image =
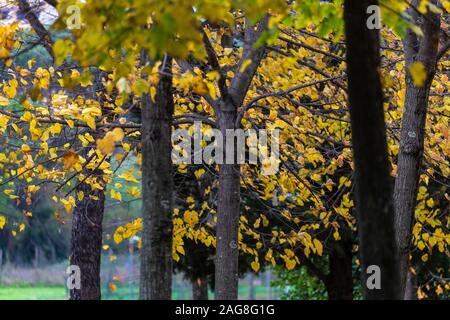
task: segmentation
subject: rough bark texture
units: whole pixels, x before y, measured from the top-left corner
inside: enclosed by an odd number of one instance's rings
[[[197,278],[192,284],[193,296],[193,300],[208,300],[208,283],[206,278]]]
[[[417,292],[418,288],[417,279],[417,275],[411,271],[409,271],[407,275],[406,285],[404,297],[405,300],[416,300],[418,299]]]
[[[240,210],[240,166],[236,164],[222,164],[219,169],[219,181],[218,202],[216,234],[217,241],[215,263],[215,298],[219,300],[234,300],[238,298],[238,230]],[[222,96],[219,105],[219,126],[224,138],[224,148],[225,146],[226,129],[234,129],[241,126],[237,123],[238,108],[241,107],[249,86],[251,82],[265,51],[265,47],[261,46],[256,49],[253,46],[265,29],[267,22],[267,18],[265,18],[255,27],[248,24],[245,31],[244,46],[243,55],[241,59],[241,64],[250,59],[252,62],[247,66],[243,72],[238,72],[233,79],[225,96]]]
[[[329,257],[329,273],[327,277],[326,287],[329,300],[353,300],[353,287],[352,264],[352,242],[344,239],[342,242],[335,245],[331,250]]]
[[[394,228],[394,210],[390,177],[383,104],[383,94],[378,71],[380,65],[379,46],[379,30],[369,30],[366,25],[367,15],[367,7],[371,5],[378,5],[378,1],[370,0],[344,0],[344,13],[347,49],[347,60],[349,103],[351,118],[352,135],[355,170],[355,182],[356,186],[355,197],[356,202],[362,273],[362,284],[365,299],[399,299],[399,275],[398,260]],[[371,264],[379,267],[381,271],[381,289],[370,290],[366,285],[368,276],[366,270]]]
[[[215,291],[216,299],[223,300],[230,299],[232,300],[237,299],[238,283],[238,231],[240,207],[240,165],[229,165],[225,164],[220,166],[219,183],[218,221],[216,235],[217,239],[215,273],[215,282],[216,286]],[[227,116],[232,117],[232,115]]]
[[[77,192],[82,191],[86,197],[81,201],[77,201],[73,213],[71,247],[70,264],[79,266],[81,274],[81,288],[70,290],[70,300],[97,300],[101,299],[101,290],[100,271],[102,239],[102,223],[104,211],[105,190],[92,190],[89,184],[85,183],[81,183],[77,188]],[[99,200],[93,200],[88,196],[96,196]]]
[[[161,68],[160,80],[157,89],[155,101],[151,101],[150,95],[144,95],[142,103],[142,168],[143,228],[140,277],[140,299],[149,300],[156,300],[171,299],[172,273],[172,197],[173,185],[171,151],[171,131],[174,107],[173,100],[172,77],[172,58],[166,57],[163,61]],[[145,53],[142,61],[149,61]]]
[[[395,213],[395,223],[397,235],[397,242],[400,253],[400,286],[402,294],[404,294],[409,266],[409,258],[411,238],[420,172],[420,167],[423,155],[425,130],[425,123],[431,84],[435,74],[438,53],[440,22],[440,16],[430,12],[423,17],[419,16],[415,9],[410,9],[409,13],[424,32],[424,36],[419,38],[415,33],[409,30],[404,41],[406,64],[406,87],[405,106],[403,112],[397,175],[395,183],[394,195]],[[415,61],[423,64],[427,72],[427,79],[422,87],[416,87],[409,71],[411,66]],[[419,1],[415,1],[414,6]]]

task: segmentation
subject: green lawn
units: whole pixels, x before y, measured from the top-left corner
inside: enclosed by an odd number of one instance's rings
[[[66,291],[64,286],[53,286],[38,285],[34,286],[0,286],[0,300],[61,300],[66,299]]]
[[[32,286],[20,285],[4,286],[0,285],[0,300],[62,300],[66,299],[66,290],[64,286],[59,286],[37,285]],[[102,288],[102,298],[106,300],[114,300],[137,299],[138,295],[138,288],[134,286],[132,295],[130,292],[130,288],[125,285],[119,284],[116,292],[112,293],[104,286]],[[178,290],[174,290],[173,299],[177,300],[180,299],[191,299],[190,291],[177,289]],[[268,292],[262,287],[255,287],[255,297],[261,299],[266,299],[268,296]],[[248,288],[246,285],[239,288],[240,298],[247,299],[249,295]],[[210,291],[210,298],[213,298],[213,294]]]

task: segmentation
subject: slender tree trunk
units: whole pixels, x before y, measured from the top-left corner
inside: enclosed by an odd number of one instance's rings
[[[146,300],[150,299],[155,300],[171,299],[172,273],[172,216],[173,200],[172,196],[173,186],[171,152],[172,148],[171,141],[171,133],[174,105],[173,100],[172,77],[172,58],[166,56],[161,66],[160,79],[154,103],[148,94],[143,96],[142,107],[142,175],[143,217],[143,228],[140,277],[140,299]],[[142,61],[149,61],[145,53]]]
[[[240,164],[221,164],[219,170],[219,181],[216,237],[217,241],[215,263],[215,298],[219,300],[236,300],[238,296],[238,234],[240,210]],[[240,62],[240,66],[250,59],[251,63],[244,70],[236,73],[228,88],[222,90],[222,97],[218,105],[219,113],[218,118],[219,126],[224,139],[224,150],[226,150],[226,130],[240,128],[241,124],[237,123],[238,115],[238,108],[242,106],[245,97],[254,75],[265,53],[265,46],[253,47],[256,42],[267,27],[268,18],[266,15],[256,26],[251,24],[247,21],[244,38],[244,45],[243,54]],[[226,158],[224,153],[224,162]]]
[[[200,277],[195,280],[194,280],[192,284],[193,296],[193,300],[208,300],[208,286],[207,279],[205,278],[200,278]]]
[[[412,230],[420,173],[420,166],[422,161],[424,148],[425,125],[430,89],[436,70],[439,40],[440,20],[439,15],[429,12],[423,17],[419,16],[414,9],[410,9],[409,13],[422,28],[424,36],[419,38],[415,33],[409,30],[404,42],[406,62],[406,90],[405,105],[403,113],[400,140],[400,149],[398,157],[398,166],[394,192],[395,216],[395,222],[397,234],[397,241],[400,253],[400,283],[402,295],[404,294],[409,266],[409,258]],[[422,87],[416,86],[409,71],[411,66],[415,62],[423,63],[427,74],[427,79]],[[417,4],[416,0],[413,5]]]
[[[383,99],[383,94],[378,70],[380,65],[379,46],[379,31],[368,29],[366,23],[368,5],[378,5],[378,1],[372,0],[344,0],[344,13],[347,49],[347,61],[349,101],[351,120],[353,149],[355,166],[356,202],[362,273],[362,284],[365,299],[399,299],[399,278],[398,257],[395,238],[394,225],[394,210],[387,149],[386,128],[384,120]],[[371,289],[367,285],[368,277],[372,275],[367,273],[368,267],[373,265],[379,267],[381,274],[381,289]]]
[[[326,286],[329,300],[353,300],[353,287],[352,264],[352,242],[343,240],[335,245],[331,250],[329,257],[329,273],[327,279]]]
[[[217,241],[216,252],[215,277],[215,288],[216,299],[225,300],[234,300],[238,298],[238,235],[240,208],[240,165],[234,164],[220,164],[219,181],[219,188],[218,211],[216,234]],[[226,106],[222,105],[221,116],[219,123],[225,143],[226,129],[234,129],[236,120],[237,110],[231,105]],[[226,149],[224,143],[224,151]]]
[[[89,184],[85,183],[81,183],[77,188],[77,192],[81,191],[85,194],[83,200],[77,201],[73,213],[71,247],[70,264],[80,267],[81,284],[81,288],[70,290],[70,300],[97,300],[101,299],[101,287],[100,270],[101,258],[102,236],[102,225],[104,209],[105,194],[106,190],[92,190]],[[89,196],[98,197],[98,200],[92,200]]]

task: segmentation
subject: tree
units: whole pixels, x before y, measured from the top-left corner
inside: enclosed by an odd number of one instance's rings
[[[171,132],[174,106],[172,88],[172,58],[166,55],[160,66],[160,78],[157,86],[154,101],[148,93],[143,96],[141,107],[142,111],[142,171],[143,219],[143,236],[142,240],[143,248],[141,252],[140,299],[171,299],[172,273],[172,222],[173,200],[173,177],[171,159]],[[143,54],[143,62],[148,64],[148,55]]]
[[[367,8],[372,5],[378,5],[378,1],[368,0],[345,0],[344,5],[345,33],[346,37],[349,104],[351,119],[355,173],[356,192],[355,192],[361,263],[362,267],[362,282],[365,299],[397,299],[399,295],[399,275],[397,250],[394,227],[394,212],[391,183],[387,150],[386,131],[383,108],[383,93],[378,71],[380,64],[380,57],[379,30],[369,30],[366,25],[367,15]],[[369,276],[367,272],[369,266],[378,266],[381,271],[381,290],[370,290],[366,284]]]
[[[216,234],[217,239],[215,287],[216,300],[237,299],[238,289],[238,236],[240,208],[240,166],[236,164],[221,164],[219,171],[218,218]],[[265,49],[264,45],[254,48],[257,41],[266,28],[267,16],[255,26],[247,21],[245,29],[243,54],[239,66],[240,71],[244,63],[251,62],[243,71],[237,73],[231,81],[230,86],[221,98],[218,104],[218,119],[219,127],[225,139],[228,129],[237,129],[237,110],[241,106],[260,61],[263,57]],[[226,150],[226,140],[223,144]]]
[[[416,9],[420,1],[413,1],[408,12],[416,24],[421,27],[423,35],[419,37],[413,30],[409,29],[404,40],[406,67],[406,92],[405,103],[402,120],[402,127],[400,137],[400,149],[397,164],[397,174],[394,191],[395,219],[397,242],[400,255],[400,296],[405,296],[406,281],[409,268],[410,252],[413,222],[419,184],[420,170],[424,151],[425,125],[431,84],[435,75],[439,51],[440,15],[429,10],[424,15]]]
[[[70,290],[70,300],[97,300],[101,298],[100,264],[101,262],[102,230],[106,184],[102,179],[102,171],[97,168],[88,173],[87,178],[94,176],[102,186],[99,188],[94,188],[83,178],[72,191],[76,191],[78,195],[84,195],[77,197],[73,212],[71,245],[70,254],[70,264],[80,267],[81,284],[81,288]],[[44,46],[51,58],[54,60],[53,41],[50,34],[45,28],[31,7],[27,0],[20,0],[18,4],[20,12],[24,15],[40,39],[40,43]],[[84,157],[88,157],[88,152],[84,150],[80,152]],[[56,2],[49,4],[56,8]],[[67,157],[73,155],[68,152]],[[84,94],[89,97],[89,92]],[[91,132],[96,137],[97,133]],[[99,92],[103,88],[97,88]],[[100,76],[104,75],[100,72]]]

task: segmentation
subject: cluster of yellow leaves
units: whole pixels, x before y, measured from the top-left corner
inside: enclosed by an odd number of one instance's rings
[[[15,47],[19,47],[20,43],[16,38],[16,33],[18,30],[19,22],[15,22],[9,25],[0,25],[0,59],[7,60],[7,66],[11,64],[13,60],[9,59],[11,55],[11,50]]]
[[[131,222],[126,224],[123,226],[119,226],[115,231],[113,237],[114,243],[119,244],[125,239],[131,238],[135,236],[138,232],[142,230],[142,220],[141,218],[137,218]]]
[[[201,96],[206,96],[208,95],[215,99],[217,98],[217,94],[216,87],[214,81],[218,79],[219,75],[217,71],[213,71],[209,72],[204,76],[199,68],[194,68],[193,72],[189,71],[185,73],[180,77],[176,77],[174,81],[175,86],[178,90],[182,91],[186,94],[193,92]]]
[[[120,128],[116,128],[111,131],[107,132],[105,136],[102,138],[97,140],[97,147],[100,152],[105,155],[111,154],[114,151],[116,142],[121,142],[124,137],[124,133],[122,129]]]

